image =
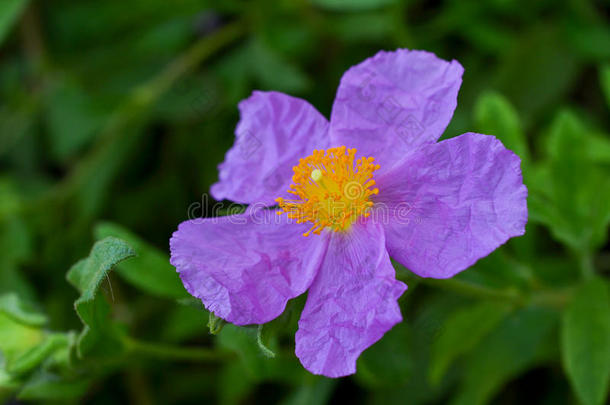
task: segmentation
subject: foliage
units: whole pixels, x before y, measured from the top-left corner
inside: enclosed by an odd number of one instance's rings
[[[421,404],[554,403],[600,405],[607,402],[610,378],[610,245],[608,240],[610,212],[610,5],[601,1],[420,0],[168,1],[155,0],[53,1],[2,0],[0,12],[0,402],[112,403],[256,403],[319,404],[339,402]],[[400,302],[404,320],[361,356],[356,376],[335,381],[307,373],[294,356],[294,335],[304,296],[291,301],[283,315],[264,326],[240,327],[224,323],[186,293],[168,259],[168,240],[178,223],[190,216],[211,215],[213,203],[206,194],[217,177],[216,167],[232,143],[238,116],[236,104],[254,89],[285,91],[308,100],[328,116],[342,72],[380,49],[422,48],[461,62],[466,69],[459,104],[445,138],[471,130],[494,135],[521,157],[530,213],[528,232],[449,280],[420,279],[397,264],[397,276],[410,286]]]

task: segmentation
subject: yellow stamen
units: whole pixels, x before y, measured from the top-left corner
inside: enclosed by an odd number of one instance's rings
[[[373,172],[379,169],[379,165],[374,164],[374,158],[370,157],[358,159],[354,164],[356,149],[348,149],[343,146],[324,150],[314,150],[313,154],[300,160],[298,165],[294,167],[293,183],[288,192],[295,195],[296,199],[276,199],[282,211],[277,211],[279,215],[286,213],[290,219],[296,219],[298,223],[310,222],[314,225],[303,235],[307,237],[310,233],[319,234],[326,226],[334,231],[346,231],[360,216],[369,217],[369,208],[373,205],[369,197],[379,192],[378,188],[372,188],[375,184],[373,178]]]

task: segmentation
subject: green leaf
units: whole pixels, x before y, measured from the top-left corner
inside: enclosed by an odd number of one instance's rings
[[[273,379],[286,382],[293,383],[301,378],[304,372],[303,368],[296,359],[292,352],[289,358],[276,351],[277,356],[272,359],[263,354],[257,342],[258,331],[256,327],[241,327],[228,323],[217,336],[216,342],[223,348],[229,349],[238,355],[249,378],[256,382],[268,379]]]
[[[502,53],[500,50],[510,49],[515,38],[507,28],[502,27],[494,21],[487,21],[483,19],[474,24],[471,23],[471,19],[464,18],[461,23],[460,28],[461,34],[477,49],[477,53],[481,54],[485,53],[496,54]]]
[[[103,115],[94,108],[92,100],[81,86],[75,80],[68,78],[60,78],[54,83],[48,86],[45,93],[46,122],[48,126],[51,147],[50,151],[56,159],[62,162],[71,157],[92,139],[102,123]]]
[[[242,363],[233,361],[234,362],[228,362],[223,365],[219,373],[219,381],[217,385],[217,390],[219,398],[219,403],[222,405],[237,405],[243,403],[245,398],[250,394],[255,387],[254,381],[245,369]]]
[[[65,400],[82,397],[90,385],[90,378],[70,379],[42,370],[36,373],[26,382],[16,397],[20,400],[52,400],[56,401]]]
[[[17,263],[21,262],[29,256],[32,250],[30,233],[23,219],[17,215],[13,215],[0,220],[0,244],[4,253],[3,259]]]
[[[21,375],[30,371],[40,364],[49,356],[62,347],[66,347],[69,342],[68,335],[62,334],[50,334],[38,345],[33,347],[29,350],[13,361],[7,364],[7,371],[14,375]]]
[[[396,0],[312,0],[311,2],[315,5],[321,7],[333,10],[344,11],[357,11],[368,10],[378,8],[392,4],[396,3]]]
[[[6,36],[8,34],[12,27],[20,16],[28,2],[27,0],[3,0],[0,4],[0,45],[3,43]]]
[[[178,83],[162,98],[157,102],[154,109],[157,119],[163,119],[171,121],[179,121],[186,122],[200,119],[213,112],[219,106],[220,92],[217,84],[207,75],[202,74],[188,76]]]
[[[328,404],[335,387],[337,383],[337,379],[332,379],[320,377],[316,377],[313,382],[304,384],[300,386],[279,404],[283,405],[323,405]]]
[[[567,22],[565,25],[568,35],[566,36],[574,52],[584,58],[591,61],[608,60],[610,57],[610,27],[606,24],[595,23],[591,21],[583,22]]]
[[[280,91],[295,93],[302,92],[309,87],[311,83],[308,77],[296,66],[259,40],[254,40],[250,45],[250,67],[254,76],[258,79],[263,87]]]
[[[474,305],[456,310],[445,322],[443,329],[444,333],[433,343],[431,364],[429,372],[430,381],[434,384],[439,384],[450,365],[460,356],[468,353],[478,345],[480,341],[490,333],[508,313],[510,308],[507,304],[483,301]]]
[[[610,164],[610,136],[606,134],[599,133],[597,134],[591,134],[591,135],[586,144],[586,151],[588,159],[593,162],[604,164]]]
[[[3,312],[0,312],[0,352],[4,358],[7,365],[9,365],[14,361],[34,347],[41,343],[44,339],[44,333],[37,327],[26,325],[16,320]]]
[[[0,258],[0,294],[4,293],[13,292],[17,293],[20,297],[25,299],[34,300],[34,292],[23,275],[19,268],[19,264],[23,262],[29,258],[32,252],[32,244],[30,231],[27,226],[19,211],[19,207],[23,204],[19,195],[13,190],[14,186],[10,181],[4,181],[0,179],[0,250],[2,254]]]
[[[0,106],[0,132],[3,136],[0,140],[0,156],[4,157],[9,155],[15,151],[15,147],[24,141],[25,137],[32,134],[32,131],[35,127],[37,109],[35,103],[21,103],[15,100],[22,97],[18,96],[9,101],[3,99],[3,105]]]
[[[360,44],[364,42],[373,42],[383,40],[391,36],[393,29],[393,21],[394,15],[382,11],[371,13],[356,13],[342,14],[337,16],[330,28],[335,32],[337,36],[348,42]]]
[[[216,63],[215,68],[217,76],[222,80],[223,88],[223,94],[226,99],[227,104],[234,105],[238,103],[248,92],[249,73],[250,69],[249,64],[251,49],[251,44],[247,43],[235,47],[235,49],[227,50],[227,53]]]
[[[34,291],[16,264],[11,260],[6,260],[6,256],[5,258],[0,258],[0,294],[15,292],[21,297],[30,301],[34,300]]]
[[[167,254],[160,251],[126,229],[118,225],[109,223],[101,223],[95,227],[95,235],[98,240],[106,237],[111,236],[124,240],[134,249],[138,256],[137,260],[129,261],[118,264],[115,271],[129,283],[151,294],[162,297],[178,299],[190,296],[185,290],[174,267],[169,262],[169,258]]]
[[[356,377],[360,382],[369,387],[376,388],[400,385],[408,380],[413,370],[413,360],[409,348],[409,331],[408,327],[404,322],[395,326],[388,332],[377,342],[365,351],[359,358],[357,362],[357,370]]]
[[[267,363],[276,360],[271,360],[263,356],[257,344],[257,330],[250,328],[236,326],[232,324],[226,324],[219,333],[217,341],[221,347],[229,349],[237,353],[242,361],[249,376],[254,379],[260,379],[267,373]]]
[[[562,358],[564,367],[575,392],[584,405],[599,405],[605,402],[608,392],[608,385],[610,378],[610,298],[607,285],[601,278],[594,278],[579,288],[575,294],[572,301],[566,309],[562,319],[561,340]]]
[[[30,257],[32,250],[32,236],[21,214],[20,208],[24,203],[17,189],[17,185],[9,178],[0,178],[0,250],[2,254],[0,258],[0,293],[16,293],[23,299],[34,300],[34,292],[20,270],[18,265]]]
[[[549,227],[554,237],[567,245],[580,254],[590,254],[607,239],[607,228],[610,221],[610,177],[602,167],[590,159],[590,148],[596,138],[594,132],[588,128],[571,112],[563,111],[556,117],[551,126],[548,141],[548,159],[530,171],[529,181],[530,191],[530,211],[532,219],[541,222]]]
[[[11,178],[1,177],[0,180],[0,219],[4,220],[4,219],[12,217],[18,213],[21,203],[21,199],[16,189],[16,185],[14,183]]]
[[[556,25],[529,25],[533,28],[521,31],[514,41],[512,49],[502,52],[495,84],[504,96],[509,98],[518,111],[526,126],[538,116],[549,109],[569,91],[573,83],[577,79],[581,66],[573,53],[566,46]],[[561,65],[561,69],[556,68]]]
[[[31,308],[14,293],[0,294],[0,311],[20,323],[31,326],[43,326],[47,321],[47,317]]]
[[[10,375],[4,370],[0,367],[0,403],[8,402],[8,400],[19,387],[19,383],[14,377]]]
[[[480,96],[475,105],[475,124],[479,132],[490,135],[495,135],[503,143],[505,147],[513,151],[521,158],[524,163],[529,161],[529,153],[526,141],[517,112],[507,99],[495,92],[487,92]]]
[[[127,104],[133,108],[131,115],[122,115],[117,113],[104,128],[100,136],[106,140],[97,142],[89,154],[85,155],[72,170],[73,175],[68,185],[76,189],[75,201],[77,210],[73,215],[80,215],[84,218],[92,219],[104,205],[111,183],[123,163],[135,149],[143,133],[142,127],[148,118],[149,113],[140,102],[132,101]]]
[[[462,272],[452,279],[454,283],[464,282],[466,286],[470,286],[474,288],[491,288],[502,291],[506,294],[517,294],[519,290],[526,290],[532,279],[531,270],[525,265],[514,258],[504,250],[498,249],[480,260],[471,267],[476,271]]]
[[[440,338],[444,332],[442,328],[452,310],[464,302],[459,296],[436,290],[438,291],[430,291],[415,302],[413,295],[405,297],[407,301],[403,315],[404,319],[401,325],[405,325],[408,329],[408,339],[401,342],[409,351],[411,359],[411,372],[409,377],[401,386],[389,386],[372,391],[374,398],[371,402],[382,404],[399,404],[420,405],[436,403],[446,403],[447,390],[455,386],[455,378],[451,375],[438,386],[432,386],[427,377],[430,361],[431,349],[434,341]],[[421,288],[410,284],[411,291]]]
[[[547,310],[532,307],[522,309],[505,319],[460,365],[465,368],[465,374],[459,391],[450,404],[455,405],[481,405],[487,403],[500,388],[508,381],[541,361],[547,353],[543,350],[548,350],[550,333],[556,323],[555,313]]]
[[[205,335],[207,331],[206,318],[209,314],[203,307],[200,300],[198,306],[177,305],[170,309],[167,317],[164,323],[164,327],[161,335],[160,340],[177,342],[186,340],[193,337]]]
[[[54,339],[58,340],[54,344],[54,349],[49,352],[49,356],[44,360],[43,367],[46,369],[55,371],[61,374],[65,373],[69,374],[73,372],[77,363],[75,356],[78,336],[77,331],[68,331],[70,332],[59,334],[53,334],[55,335],[60,335]]]
[[[77,353],[81,357],[98,345],[112,352],[116,351],[115,331],[108,321],[109,309],[108,304],[98,292],[101,282],[106,278],[109,271],[118,263],[135,255],[134,251],[125,241],[112,237],[108,237],[95,243],[88,257],[75,264],[68,272],[67,279],[73,286],[77,288],[81,295],[75,302],[75,309],[85,327],[79,336],[77,346]]]

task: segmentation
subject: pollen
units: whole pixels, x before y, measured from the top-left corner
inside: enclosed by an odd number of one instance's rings
[[[280,209],[277,213],[280,215],[286,213],[290,219],[296,219],[297,224],[309,222],[313,226],[303,235],[308,237],[311,233],[320,234],[324,228],[328,228],[336,232],[346,231],[360,217],[368,217],[373,203],[370,199],[371,195],[379,194],[378,188],[374,188],[373,174],[380,166],[374,163],[374,157],[361,157],[355,161],[356,149],[348,149],[343,146],[324,150],[314,150],[313,154],[299,160],[299,164],[293,168],[294,173],[288,193],[295,195],[293,199],[276,198]]]

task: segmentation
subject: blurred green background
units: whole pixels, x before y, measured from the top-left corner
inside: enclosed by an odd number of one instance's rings
[[[288,0],[280,1],[130,0],[0,0],[0,401],[11,403],[61,403],[378,404],[605,404],[610,380],[609,224],[610,203],[610,1],[576,0]],[[168,261],[168,239],[193,203],[213,204],[202,197],[217,178],[216,167],[232,144],[238,116],[236,104],[254,89],[282,91],[307,99],[328,117],[342,72],[380,50],[402,47],[428,50],[445,59],[456,59],[466,68],[458,106],[445,138],[472,131],[494,134],[521,156],[531,218],[525,236],[515,239],[452,280],[421,279],[397,265],[397,275],[410,286],[400,301],[404,320],[361,356],[356,376],[332,381],[305,372],[294,355],[294,333],[303,298],[295,299],[279,319],[261,327],[238,328],[218,321],[186,294]]]

